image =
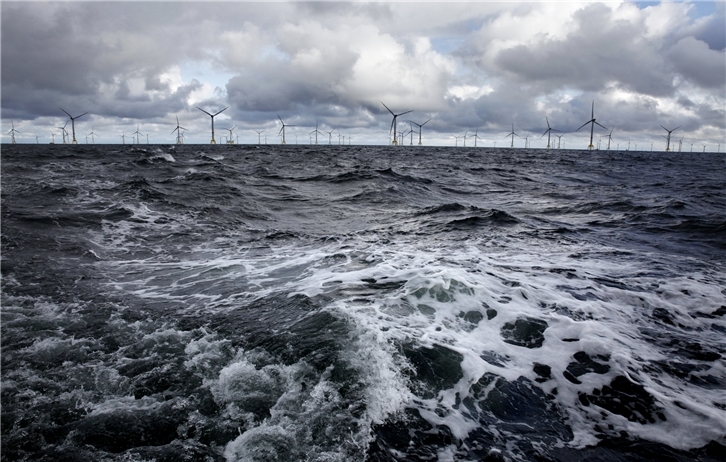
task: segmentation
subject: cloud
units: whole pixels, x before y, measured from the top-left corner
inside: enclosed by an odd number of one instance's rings
[[[241,3],[150,2],[2,2],[2,98],[3,124],[10,118],[54,126],[64,117],[57,108],[90,113],[87,119],[118,132],[141,121],[166,131],[164,124],[178,116],[204,141],[208,120],[193,107],[231,108],[220,117],[248,127],[274,126],[279,112],[289,124],[313,126],[317,123],[354,130],[361,142],[369,131],[386,134],[391,120],[381,101],[396,111],[414,110],[413,120],[433,118],[426,129],[443,137],[481,126],[495,138],[511,131],[511,123],[535,134],[546,129],[545,117],[565,131],[583,124],[593,98],[603,123],[643,133],[664,122],[683,125],[695,133],[723,137],[725,94],[723,3],[717,3],[710,13],[698,16],[692,3],[653,3],[640,8],[635,3],[551,2],[378,3],[322,2]]]
[[[710,49],[706,43],[691,37],[686,37],[677,42],[678,43],[668,50],[667,55],[677,72],[686,78],[701,86],[706,88],[723,89],[726,84],[726,52]]]

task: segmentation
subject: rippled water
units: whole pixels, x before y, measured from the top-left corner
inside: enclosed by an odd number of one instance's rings
[[[655,460],[723,460],[726,440],[726,157],[712,154],[559,151],[462,148],[318,146],[2,146],[2,452],[4,460],[194,461]]]

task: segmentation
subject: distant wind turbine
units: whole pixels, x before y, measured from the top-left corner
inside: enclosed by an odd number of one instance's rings
[[[419,140],[418,145],[421,146],[422,144],[422,137],[421,135],[422,131],[422,127],[432,119],[428,119],[427,121],[421,124],[411,121],[410,122],[419,127]]]
[[[227,109],[229,107],[226,107],[223,109],[214,114],[212,114],[198,107],[196,107],[196,108],[205,113],[211,117],[211,132],[212,136],[210,144],[216,144],[216,142],[214,134],[214,117],[218,115]]]
[[[560,149],[561,142],[561,138],[565,135],[563,134],[561,135],[556,135],[558,139],[558,148],[556,149]]]
[[[481,139],[478,135],[478,127],[475,132],[475,135],[473,136],[475,141],[474,140],[475,144],[474,147],[477,147],[477,139]]]
[[[669,130],[663,126],[661,125],[660,125],[663,129],[667,131],[667,136],[665,136],[667,141],[666,153],[670,151],[669,145],[670,147],[670,141],[671,133],[681,127],[679,126],[671,130]]]
[[[610,133],[607,135],[608,141],[607,150],[610,150],[610,144],[612,140],[612,133],[614,129],[611,129]]]
[[[392,145],[397,145],[398,144],[397,140],[396,131],[396,121],[398,116],[406,114],[412,112],[412,110],[407,111],[402,113],[396,114],[392,111],[382,102],[382,103],[391,114],[393,117],[392,123],[391,125],[391,129],[389,129],[389,135],[392,129],[393,133],[393,140]]]
[[[232,131],[236,128],[236,125],[229,129],[225,128],[226,131],[227,129],[230,133],[227,143],[228,144],[234,144],[233,135]]]
[[[279,115],[278,114],[278,118],[281,122],[282,126],[278,135],[282,134],[282,143],[280,144],[286,144],[285,133],[285,128],[289,126],[291,127],[295,125],[286,125]]]
[[[176,128],[171,132],[173,134],[176,130],[177,134],[177,143],[175,144],[183,144],[182,138],[183,132],[182,134],[182,130],[188,130],[185,128],[180,126],[178,116],[176,118],[177,124]]]
[[[54,138],[54,134],[51,130],[52,139],[51,144],[55,144]]]
[[[132,134],[136,135],[136,144],[140,144],[140,139],[141,133],[139,131],[139,127],[137,123],[137,130]]]
[[[588,124],[591,124],[590,143],[589,141],[588,149],[592,150],[594,147],[592,141],[593,141],[593,137],[594,125],[596,124],[601,127],[607,130],[607,128],[600,124],[596,122],[596,120],[594,116],[594,101],[593,99],[592,105],[591,120],[585,123],[576,130],[577,131],[584,127]]]
[[[318,124],[316,121],[316,126],[315,130],[311,131],[310,134],[315,133],[315,143],[317,146],[318,142],[318,134],[322,134],[323,133],[318,130]]]
[[[258,133],[258,145],[262,144],[261,143],[261,133],[265,132],[264,131],[264,130],[259,131],[255,130],[252,131],[256,131],[254,132]]]
[[[552,131],[559,132],[561,131],[551,128],[551,127],[548,121],[548,119],[546,116],[546,120],[548,128],[543,134],[541,137],[542,139],[545,134],[549,135],[548,136],[547,149],[550,149],[550,136]]]
[[[92,144],[95,144],[95,133],[93,129],[93,125],[92,128],[92,132],[91,132],[87,135],[90,135],[92,140]]]
[[[329,145],[333,144],[332,143],[332,133],[336,130],[334,129],[329,132],[327,132],[329,135]]]
[[[505,140],[506,138],[511,136],[512,138],[510,148],[513,148],[513,141],[515,136],[519,136],[514,132],[513,123],[512,124],[512,130],[506,137],[505,135]]]
[[[123,131],[121,136],[122,140],[122,144],[125,144],[125,135]]]
[[[21,133],[15,129],[14,128],[14,122],[11,121],[12,127],[10,131],[7,133],[11,135],[12,143],[12,144],[16,144],[15,135],[15,133]]]
[[[71,121],[72,125],[72,132],[73,136],[72,140],[72,144],[77,144],[77,141],[75,135],[75,128],[74,126],[75,120],[87,114],[89,112],[86,112],[80,115],[75,117],[71,116],[68,112],[60,108],[62,111],[68,115]]]
[[[68,133],[65,127],[67,126],[68,121],[66,121],[66,124],[62,127],[56,127],[62,130],[63,142],[63,144],[67,144],[66,138],[68,134]]]

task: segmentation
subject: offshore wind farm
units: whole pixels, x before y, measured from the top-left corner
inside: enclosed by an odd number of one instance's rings
[[[2,77],[0,345],[1,451],[3,461],[421,462],[426,461],[722,461],[726,446],[726,155],[719,150],[726,144],[726,5],[722,2],[622,2],[315,3],[1,2]]]

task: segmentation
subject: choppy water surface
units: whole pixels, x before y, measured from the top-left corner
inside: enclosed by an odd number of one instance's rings
[[[4,460],[190,461],[659,460],[722,460],[726,447],[726,163],[723,155],[451,148],[320,146],[16,146],[2,150],[2,452]]]

